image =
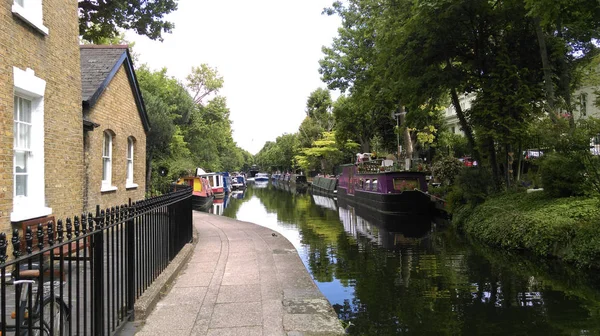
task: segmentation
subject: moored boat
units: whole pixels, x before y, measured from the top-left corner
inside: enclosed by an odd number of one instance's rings
[[[196,176],[206,178],[208,181],[216,198],[223,198],[225,194],[224,187],[223,174],[214,172],[212,173],[206,173],[202,168],[197,168]]]
[[[220,172],[219,175],[220,173],[223,177],[223,188],[225,193],[230,193],[232,189],[232,180],[230,175],[229,172]]]
[[[266,173],[257,173],[254,178],[254,181],[257,182],[268,182],[269,180],[269,175]]]
[[[197,176],[181,177],[176,183],[182,185],[188,185],[193,188],[192,193],[192,205],[193,209],[203,211],[207,211],[212,205],[215,197],[211,187],[207,179],[202,177]]]
[[[308,186],[308,182],[306,177],[305,175],[297,174],[291,174],[289,179],[289,183],[292,184],[294,184],[300,186]]]
[[[312,190],[314,190],[329,194],[337,194],[338,181],[336,177],[314,176],[312,183]]]
[[[236,175],[231,178],[232,180],[232,190],[242,190],[246,188],[246,181],[244,176],[242,175]]]
[[[427,190],[426,176],[425,172],[405,171],[398,170],[393,161],[389,160],[369,160],[341,166],[342,172],[339,179],[337,196],[351,203],[387,214],[395,215],[418,214],[430,214],[430,197],[426,194]]]

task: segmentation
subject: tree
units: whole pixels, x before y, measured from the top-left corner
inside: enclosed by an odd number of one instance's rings
[[[340,163],[343,157],[343,147],[351,147],[356,148],[357,144],[352,142],[348,142],[342,147],[338,146],[336,139],[335,132],[323,132],[318,140],[314,141],[311,147],[302,149],[302,155],[297,155],[296,159],[300,167],[305,171],[309,171],[314,169],[313,165],[316,161],[319,165],[320,172],[333,173],[333,167]]]
[[[162,33],[170,33],[174,27],[174,24],[164,19],[164,15],[171,13],[177,9],[177,0],[78,0],[79,16],[79,32],[83,39],[93,43],[98,43],[104,38],[113,38],[119,35],[119,29],[133,29],[137,34],[146,36],[153,40],[163,40]]]
[[[194,169],[194,162],[188,158],[188,145],[183,136],[183,127],[196,108],[191,98],[181,83],[166,74],[166,68],[156,71],[149,70],[147,66],[143,65],[136,72],[152,128],[147,136],[146,160],[147,166],[147,185],[148,191],[161,191],[165,185],[174,181],[184,171]],[[160,176],[159,171],[165,168],[169,171],[167,176]]]
[[[307,116],[315,120],[318,125],[323,129],[327,131],[332,131],[334,124],[334,119],[331,112],[332,106],[332,101],[331,96],[329,90],[321,88],[318,88],[310,94],[307,100],[307,108],[306,110]]]
[[[192,73],[187,76],[187,87],[193,92],[195,104],[203,105],[203,99],[212,94],[216,94],[222,88],[224,81],[223,77],[220,76],[216,68],[211,68],[206,64],[202,64],[198,67],[192,67]]]

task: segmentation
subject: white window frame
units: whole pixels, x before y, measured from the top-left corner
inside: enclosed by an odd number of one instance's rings
[[[113,162],[112,158],[113,150],[113,136],[110,131],[106,130],[103,132],[102,139],[102,175],[101,192],[104,192],[117,190],[117,187],[112,185],[112,166]],[[106,143],[107,137],[109,142],[108,147],[108,153],[105,153]],[[105,166],[105,160],[108,160],[108,166]],[[105,180],[105,174],[108,177]]]
[[[30,25],[42,34],[47,36],[50,33],[47,27],[43,25],[43,15],[42,0],[14,0],[13,4],[11,9],[13,14],[18,17],[22,20]]]
[[[45,199],[45,188],[44,145],[44,98],[46,82],[42,78],[36,77],[33,69],[22,70],[16,67],[13,67],[14,96],[31,101],[31,134],[28,159],[28,169],[27,196],[14,197],[15,193],[13,189],[13,208],[10,216],[11,222],[16,222],[39,217],[46,216],[52,213],[52,209],[46,206]],[[15,171],[13,169],[13,184]],[[13,160],[16,158],[13,153]]]
[[[126,170],[126,189],[137,188],[138,184],[134,183],[134,158],[135,142],[134,137],[128,137],[127,147],[128,149],[126,155],[127,155],[126,159],[127,163]]]

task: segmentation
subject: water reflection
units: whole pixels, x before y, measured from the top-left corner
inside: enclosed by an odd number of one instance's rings
[[[341,319],[352,322],[349,332],[355,335],[439,334],[492,335],[587,335],[600,333],[600,297],[596,280],[582,275],[580,271],[570,269],[481,246],[467,241],[449,229],[440,230],[427,218],[388,218],[350,207],[330,197],[299,192],[283,186],[266,185],[258,188],[254,185],[245,191],[243,199],[231,198],[223,215],[260,224],[280,232],[294,244],[317,285],[332,304]]]

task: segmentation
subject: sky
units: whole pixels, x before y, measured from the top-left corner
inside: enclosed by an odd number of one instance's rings
[[[338,16],[321,15],[323,8],[330,6],[333,0],[259,0],[255,1],[239,0],[179,0],[177,11],[166,16],[167,20],[176,24],[172,34],[165,34],[163,43],[127,31],[126,40],[136,43],[133,50],[138,56],[139,64],[145,63],[152,69],[168,68],[167,73],[183,81],[193,67],[205,63],[216,69],[224,79],[224,85],[219,94],[226,97],[232,122],[233,138],[237,145],[255,155],[268,142],[285,133],[295,133],[305,116],[306,101],[310,93],[320,87],[327,87],[320,79],[318,61],[323,57],[321,46],[330,46],[341,22]]]

